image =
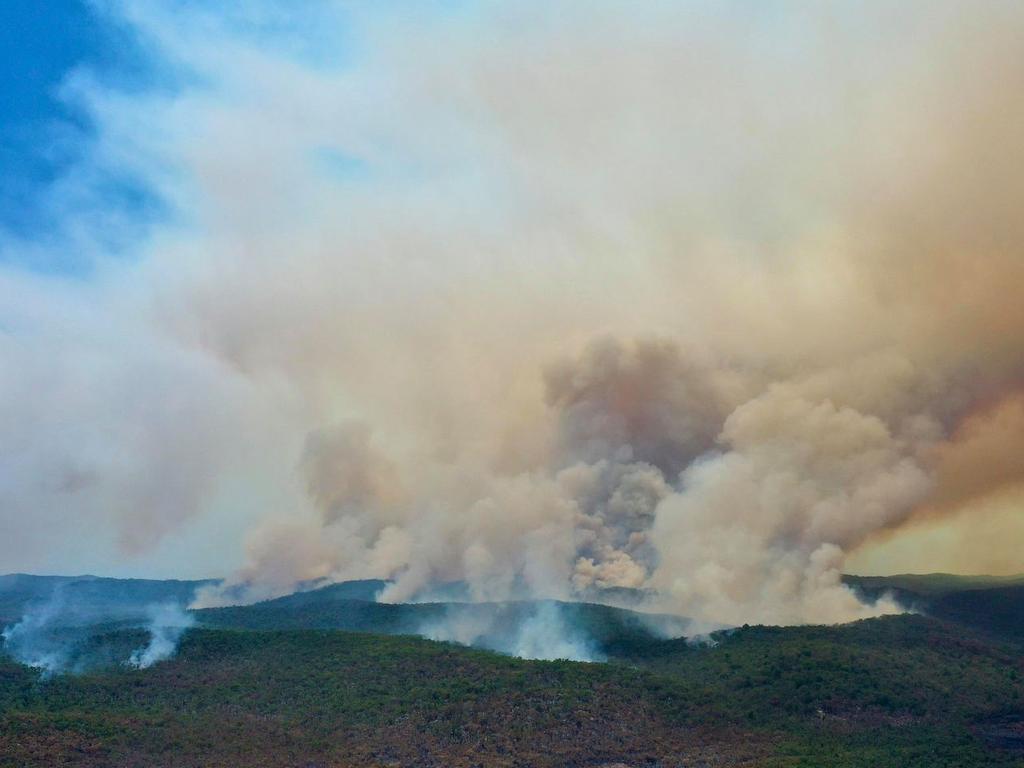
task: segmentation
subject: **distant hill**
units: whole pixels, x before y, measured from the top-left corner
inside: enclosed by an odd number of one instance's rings
[[[517,601],[498,603],[413,603],[393,604],[372,602],[365,598],[378,592],[375,582],[346,582],[250,605],[198,610],[191,612],[204,627],[270,630],[275,629],[336,629],[393,634],[418,634],[434,639],[454,640],[484,648],[512,652],[517,633],[532,621],[554,621],[568,627],[580,642],[596,655],[618,654],[657,639],[684,634],[689,626],[687,619],[661,614],[648,614],[599,604],[550,601]]]
[[[644,613],[600,604],[547,601],[515,601],[496,603],[442,602],[393,604],[374,601],[388,583],[378,580],[361,580],[334,584],[248,605],[195,610],[190,612],[199,624],[212,628],[266,630],[323,629],[426,636],[431,639],[452,641],[520,656],[593,660],[630,651],[662,638],[682,636],[691,623],[675,616]],[[72,628],[95,626],[141,626],[147,622],[149,608],[169,601],[187,607],[197,589],[215,581],[163,581],[75,577],[15,575],[0,577],[0,627],[12,625],[30,611],[47,614],[42,630],[48,645],[75,645],[61,653],[81,657],[77,643],[62,643]],[[457,585],[448,590],[458,595]]]
[[[191,581],[105,578],[93,576],[40,576],[24,574],[0,575],[0,627],[18,620],[32,607],[39,607],[52,602],[59,602],[61,611],[68,621],[88,623],[98,617],[105,619],[129,617],[142,614],[146,607],[156,603],[171,602],[187,605],[199,587],[217,583],[216,580],[195,580]]]
[[[399,634],[428,634],[431,625],[446,622],[488,624],[492,629],[481,633],[479,646],[500,649],[509,631],[534,609],[537,601],[515,601],[507,603],[438,602],[406,604],[385,604],[372,602],[387,584],[379,580],[341,583],[247,606],[196,611],[197,618],[206,626],[260,629],[291,628],[341,629]],[[844,581],[870,600],[888,593],[911,610],[978,630],[1012,642],[1024,642],[1024,576],[967,576],[937,573],[888,576],[844,576]],[[584,629],[599,652],[615,654],[630,644],[646,642],[646,638],[684,635],[691,626],[686,619],[641,613],[598,603],[558,603],[567,621]],[[638,594],[628,590],[626,594],[602,595],[627,604],[639,603]],[[447,592],[462,594],[455,586]]]
[[[843,577],[845,583],[872,593],[877,593],[889,590],[921,596],[941,596],[949,593],[1011,586],[1024,586],[1024,574],[1005,576],[971,575],[961,575],[941,573],[929,574],[903,574],[887,576],[865,576],[847,575]]]
[[[1002,639],[1024,644],[1024,575],[1006,576],[965,576],[937,573],[922,575],[911,574],[877,577],[847,576],[843,579],[851,586],[872,599],[888,592],[907,607],[930,616],[964,625]]]
[[[210,627],[260,629],[336,629],[394,634],[421,634],[439,639],[472,639],[480,647],[508,650],[510,632],[536,611],[541,602],[471,603],[462,600],[469,590],[457,581],[436,591],[446,599],[427,603],[391,604],[374,602],[389,583],[381,580],[360,580],[334,584],[251,605],[199,610],[194,613],[199,622]],[[18,621],[29,609],[59,604],[61,623],[70,625],[139,620],[151,605],[169,602],[187,606],[199,588],[218,583],[214,580],[168,580],[120,579],[89,576],[43,576],[12,574],[0,576],[0,628]],[[845,582],[871,600],[888,593],[912,610],[979,630],[1006,641],[1024,642],[1024,575],[993,577],[936,573],[887,576],[844,576]],[[630,590],[613,590],[591,594],[593,602],[557,604],[556,614],[579,630],[596,655],[620,654],[622,649],[658,638],[685,634],[691,625],[683,618],[643,613],[602,603],[633,607],[650,595]]]

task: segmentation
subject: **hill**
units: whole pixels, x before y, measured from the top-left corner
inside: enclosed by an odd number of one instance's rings
[[[361,591],[348,582],[250,605],[192,611],[197,621],[205,627],[244,629],[335,629],[393,634],[415,634],[533,658],[572,658],[590,660],[623,653],[662,637],[683,635],[691,623],[684,619],[662,614],[650,614],[598,604],[551,601],[518,601],[498,603],[426,603],[398,604],[378,603],[352,597]]]
[[[872,599],[888,592],[907,607],[930,616],[964,625],[998,639],[1024,644],[1024,575],[998,577],[988,576],[963,576],[936,573],[924,575],[905,575],[877,577],[845,576],[844,581]]]
[[[335,584],[249,605],[195,610],[194,617],[205,626],[220,628],[273,629],[336,629],[394,634],[418,634],[441,640],[454,640],[515,654],[515,630],[531,619],[536,630],[553,621],[573,630],[582,649],[574,658],[599,658],[606,655],[619,655],[648,640],[687,634],[693,625],[684,618],[646,613],[597,603],[554,603],[550,601],[516,601],[504,603],[473,603],[454,601],[401,604],[376,603],[374,598],[388,585],[382,580],[363,580]],[[42,608],[57,615],[59,626],[84,626],[105,622],[144,622],[152,605],[164,603],[189,604],[198,588],[215,582],[211,580],[187,581],[101,578],[92,576],[62,576],[0,575],[0,627],[15,623],[30,610]],[[982,632],[997,640],[1024,643],[1024,577],[962,576],[938,573],[876,577],[846,576],[844,581],[870,599],[889,593],[909,609]],[[637,594],[613,595],[620,605],[640,602]],[[445,592],[461,596],[457,583]]]
[[[215,583],[215,579],[190,581],[104,578],[92,576],[40,576],[24,574],[0,575],[0,626],[16,622],[30,609],[52,603],[61,611],[67,622],[92,623],[97,617],[110,618],[125,618],[144,615],[146,607],[156,603],[173,602],[187,605],[200,587]]]
[[[890,591],[925,597],[937,597],[951,593],[1003,587],[1024,586],[1024,574],[1005,576],[975,575],[962,575],[943,573],[903,574],[887,576],[868,576],[844,575],[844,582],[854,587],[873,594]]]
[[[1023,765],[1024,665],[1017,650],[967,635],[961,628],[920,616],[897,616],[837,627],[746,627],[716,634],[708,645],[666,641],[611,664],[531,661],[415,638],[313,630],[267,631],[193,629],[185,636],[176,658],[142,671],[116,667],[42,681],[32,669],[0,660],[0,767],[53,766],[317,766],[596,766],[605,764],[868,768],[1018,767]],[[130,631],[116,630],[97,641],[128,647],[140,641]]]
[[[940,575],[848,579],[857,589],[896,592],[925,611],[831,627],[739,627],[714,633],[700,642],[663,638],[685,630],[684,620],[589,603],[554,602],[384,604],[372,602],[383,582],[348,582],[251,605],[193,611],[198,626],[186,632],[174,657],[141,671],[123,663],[158,631],[139,619],[149,601],[186,601],[201,583],[16,576],[0,578],[0,604],[11,610],[63,601],[59,617],[42,628],[77,673],[50,676],[0,655],[0,768],[48,766],[293,766],[300,768],[478,766],[753,766],[772,768],[1024,768],[1024,662],[1019,633],[1024,584]],[[525,653],[600,659],[597,663],[523,660],[506,654]],[[503,654],[405,635],[412,633],[500,650]]]

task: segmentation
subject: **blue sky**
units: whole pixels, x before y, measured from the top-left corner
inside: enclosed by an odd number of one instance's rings
[[[0,59],[0,212],[3,226],[22,232],[40,223],[39,195],[78,158],[82,141],[89,137],[90,127],[87,118],[60,96],[61,85],[70,72],[80,66],[102,66],[111,64],[112,36],[89,7],[80,0],[53,0],[43,3],[32,0],[8,0],[0,5],[0,47],[5,53]]]
[[[55,188],[89,160],[89,148],[97,130],[86,107],[77,103],[69,83],[83,76],[119,91],[140,91],[173,82],[172,71],[117,13],[96,0],[6,0],[0,4],[0,156],[0,234],[35,243],[58,241],[69,221],[55,219],[55,209],[66,215],[69,206],[50,204]],[[234,31],[313,64],[336,65],[354,54],[358,47],[337,22],[346,12],[314,0],[296,0],[289,13],[228,6],[219,10],[234,26]],[[158,202],[140,179],[111,174],[111,168],[90,166],[84,191],[87,205],[99,206],[105,213],[127,211],[135,220],[145,220],[159,210]],[[26,261],[25,248],[0,249],[0,259],[37,272],[87,273],[90,265],[66,250],[47,248],[45,256]],[[398,3],[363,15],[434,18],[467,8],[464,0],[441,0],[431,5]],[[326,174],[351,179],[366,172],[363,161],[328,147],[316,155]],[[123,250],[130,242],[106,243],[110,250]]]
[[[141,55],[134,36],[87,0],[8,0],[0,5],[0,107],[0,232],[19,240],[38,243],[57,241],[68,222],[56,219],[53,210],[68,208],[49,204],[61,183],[76,169],[89,161],[88,153],[96,128],[85,106],[77,103],[69,83],[84,76],[112,84],[123,91],[152,85],[156,78],[151,58]],[[152,208],[153,201],[138,180],[110,174],[108,169],[92,168],[87,194],[100,196],[107,211],[126,210],[138,215]],[[33,249],[13,248],[5,250],[1,258],[33,271],[78,274],[88,271],[88,263],[71,253],[47,248],[45,256],[25,256]]]

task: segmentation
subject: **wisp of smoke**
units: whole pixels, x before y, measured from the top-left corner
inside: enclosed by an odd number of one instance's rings
[[[145,647],[132,651],[126,665],[140,669],[145,669],[158,662],[171,658],[175,652],[180,638],[188,628],[194,625],[195,621],[191,614],[184,611],[181,606],[175,603],[166,603],[152,606],[148,610],[150,618],[147,628],[151,638]]]

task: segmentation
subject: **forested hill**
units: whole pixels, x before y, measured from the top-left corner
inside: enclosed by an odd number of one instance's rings
[[[747,627],[717,634],[705,645],[667,640],[607,664],[530,661],[423,639],[323,630],[189,630],[174,658],[143,671],[117,666],[44,680],[32,669],[0,659],[0,768],[28,768],[60,766],[146,768],[288,766],[297,768],[527,766],[741,766],[775,768],[1020,768],[1024,763],[1024,662],[1018,649],[986,641],[948,623],[907,614],[836,627]],[[116,630],[95,641],[130,648],[142,640],[140,630]]]
[[[1024,575],[1006,576],[965,576],[937,573],[921,575],[911,574],[881,577],[845,576],[844,581],[872,599],[886,593],[891,594],[903,605],[926,615],[964,625],[998,639],[1024,644]]]

